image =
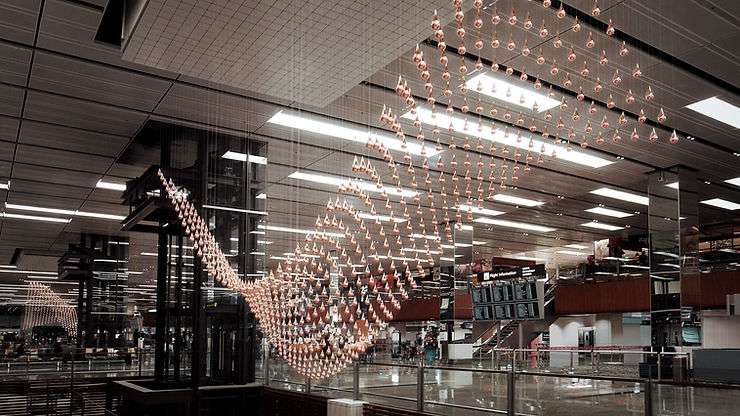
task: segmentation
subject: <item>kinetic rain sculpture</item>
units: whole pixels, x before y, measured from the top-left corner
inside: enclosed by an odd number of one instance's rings
[[[385,106],[379,120],[396,134],[406,152],[398,161],[383,141],[373,136],[366,146],[380,155],[385,163],[377,164],[363,157],[353,160],[352,169],[358,178],[348,180],[327,203],[324,215],[318,215],[315,231],[307,235],[304,244],[295,248],[294,255],[260,280],[244,282],[236,274],[186,195],[159,171],[161,182],[206,269],[220,284],[241,293],[254,311],[268,340],[298,373],[316,379],[334,376],[365,350],[416,285],[411,271],[424,276],[423,262],[430,268],[442,250],[442,240],[452,243],[452,224],[462,228],[464,214],[472,222],[474,209],[509,185],[517,183],[521,172],[531,173],[530,163],[544,164],[545,140],[552,140],[552,157],[561,151],[571,151],[570,143],[577,140],[584,149],[591,141],[601,145],[609,135],[615,143],[621,141],[620,129],[630,121],[624,111],[616,112],[616,99],[612,94],[600,101],[605,84],[587,64],[590,58],[603,68],[612,60],[624,59],[630,54],[626,44],[610,41],[600,45],[591,31],[587,34],[577,18],[567,23],[567,29],[548,26],[545,19],[537,26],[528,11],[522,20],[514,9],[504,16],[495,7],[490,12],[482,9],[482,0],[474,0],[472,22],[467,29],[461,0],[454,0],[457,49],[447,48],[446,35],[435,11],[431,26],[441,68],[440,85],[434,86],[431,68],[419,46],[411,57],[426,91],[426,106],[418,106],[407,79],[401,75],[395,89],[403,106],[397,111]],[[542,103],[532,102],[531,113],[493,105],[488,110],[491,134],[505,139],[500,141],[490,140],[488,164],[484,161],[482,83],[473,86],[479,96],[468,96],[468,76],[490,71],[493,89],[509,85],[506,98],[511,98],[511,84],[519,82],[524,90],[537,91],[546,88],[549,100],[561,93],[559,103],[539,117]],[[532,78],[523,66],[520,70],[498,64],[495,52],[503,46],[530,59],[549,73],[553,83],[543,82],[538,75]],[[411,121],[421,149],[421,164],[415,164],[407,147],[407,138],[398,115]],[[567,62],[584,61],[579,72],[569,73],[544,46],[552,44],[553,52],[567,47]],[[479,34],[486,21],[495,29],[489,42],[493,55],[488,71],[483,66],[484,41]],[[623,102],[636,108],[655,99],[649,84],[642,95],[626,91]],[[445,126],[451,138],[447,146],[452,156],[430,161],[425,149],[444,150],[439,134]],[[513,30],[526,30],[546,43],[533,52],[526,41],[517,46]],[[644,108],[640,108],[630,139],[637,142],[648,119]],[[359,181],[372,182],[386,204],[378,207]],[[567,45],[561,35],[568,30],[581,36],[579,45]],[[616,68],[609,80],[617,92],[623,81],[623,74]],[[591,101],[586,114],[581,115],[571,102],[574,94],[576,101]],[[434,145],[427,142],[420,113],[431,114],[427,121]],[[636,80],[642,79],[642,70],[637,62],[629,74]],[[556,22],[567,19],[562,4],[555,12]],[[597,51],[591,57],[579,56],[581,43],[585,49]],[[450,59],[459,59],[456,76],[449,69]],[[540,149],[534,148],[533,134],[543,138]],[[655,117],[659,124],[667,120],[662,108]],[[606,31],[607,38],[616,34],[611,20]],[[647,136],[651,142],[659,139],[654,127]],[[447,105],[443,115],[436,110],[442,100]],[[599,16],[600,10],[595,0],[591,15]],[[473,56],[464,42],[472,37]],[[465,153],[462,162],[455,158],[460,148]],[[400,210],[395,212],[391,199],[398,199]],[[382,178],[391,178],[394,186],[386,186]],[[670,137],[671,144],[679,141],[675,131]],[[550,10],[551,1],[542,1],[545,10]],[[475,57],[472,72],[468,67],[470,57]],[[518,104],[528,101],[523,93]],[[443,223],[443,236],[437,227]]]
[[[77,312],[75,306],[70,304],[65,301],[48,286],[38,282],[29,282],[25,314],[21,325],[23,330],[30,330],[38,326],[61,326],[67,331],[68,335],[76,335],[77,329]]]

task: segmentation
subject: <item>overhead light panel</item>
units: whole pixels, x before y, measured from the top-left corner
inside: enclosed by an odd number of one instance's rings
[[[590,253],[579,252],[575,251],[563,250],[559,250],[555,252],[558,254],[562,254],[576,256],[585,256],[589,254]]]
[[[96,187],[97,188],[112,190],[119,191],[125,191],[126,189],[126,185],[124,184],[103,181],[102,179],[97,182]]]
[[[577,244],[570,244],[563,246],[567,248],[580,249],[587,249],[588,247],[588,246]]]
[[[607,216],[619,218],[625,218],[634,215],[633,213],[630,213],[613,209],[601,207],[593,207],[595,208],[586,209],[585,212],[589,212],[594,214]]]
[[[257,194],[255,198],[258,199],[267,199],[267,194],[263,192],[262,192],[258,194]]]
[[[357,214],[361,218],[371,220],[378,220],[382,222],[391,222],[391,216],[379,215],[375,215],[365,212],[361,212]],[[396,223],[403,223],[407,221],[405,218],[393,217],[392,220]]]
[[[472,212],[478,214],[492,216],[496,216],[501,215],[506,213],[501,211],[491,209],[478,207],[465,204],[458,205],[458,210],[466,212]]]
[[[720,208],[734,211],[735,210],[740,209],[740,204],[730,201],[719,198],[714,198],[712,199],[704,200],[699,202],[704,204]]]
[[[289,175],[289,178],[308,181],[321,184],[336,186],[348,185],[351,182],[355,184],[364,191],[369,192],[380,193],[381,191],[375,183],[357,180],[351,180],[347,178],[306,172],[297,171]],[[418,192],[406,189],[399,190],[394,186],[387,185],[385,188],[387,194],[397,195],[409,198],[416,196]]]
[[[511,83],[499,77],[483,72],[467,80],[466,85],[470,91],[475,91],[479,93],[496,99],[502,101],[531,110],[536,102],[539,108],[537,112],[543,112],[558,106],[560,102],[544,94],[540,93],[533,88],[524,88],[519,84]]]
[[[249,214],[264,215],[268,215],[267,211],[260,211],[244,209],[228,207],[211,205],[207,204],[203,204],[204,209],[205,208],[217,210],[236,212]]]
[[[679,188],[679,182],[677,181],[664,185],[670,188],[678,190]]]
[[[506,194],[499,194],[501,193],[493,195],[493,200],[500,202],[511,204],[519,206],[533,207],[538,206],[545,204],[545,202],[538,201]]]
[[[725,182],[736,186],[740,187],[740,177],[736,177],[736,178],[725,180]]]
[[[507,220],[496,219],[485,217],[480,217],[473,220],[476,222],[487,224],[495,225],[507,228],[521,229],[523,230],[539,232],[552,232],[558,230],[555,228],[549,227],[533,224],[511,221]]]
[[[716,96],[685,106],[687,108],[704,115],[736,128],[740,129],[740,108],[723,100],[718,98]]]
[[[64,223],[69,223],[72,219],[68,219],[49,217],[45,217],[29,215],[17,214],[4,212],[0,213],[0,217],[6,218],[32,220],[45,222]]]
[[[606,197],[623,201],[635,203],[643,205],[649,205],[649,198],[641,195],[636,194],[605,187],[594,190],[590,191],[590,193]]]
[[[0,182],[0,190],[9,190],[10,188],[10,181],[6,181],[8,182]]]
[[[248,154],[238,152],[230,151],[226,151],[222,156],[222,158],[227,159],[244,162],[248,161],[248,162],[257,164],[266,165],[267,163],[267,158],[265,157]]]
[[[431,143],[427,146],[423,147],[417,143],[407,142],[405,145],[399,140],[390,134],[373,132],[368,129],[346,127],[341,125],[336,122],[332,122],[313,117],[305,117],[297,113],[280,110],[267,121],[270,123],[323,135],[360,143],[365,145],[371,138],[378,141],[389,149],[403,152],[407,151],[412,154],[417,155],[422,155],[422,148],[427,157],[433,156],[439,153]]]
[[[281,226],[267,225],[258,225],[258,229],[262,230],[301,234],[311,234],[317,231],[316,230],[302,229]],[[331,237],[340,238],[344,238],[344,234],[340,233],[328,232],[323,232],[324,235]],[[251,232],[256,234],[258,232]]]
[[[507,134],[501,129],[492,130],[490,127],[480,126],[478,122],[461,118],[456,116],[451,117],[444,112],[438,112],[433,115],[430,109],[423,107],[418,107],[416,116],[407,111],[402,117],[411,120],[415,120],[417,116],[422,123],[435,126],[447,126],[451,124],[457,133],[465,131],[467,135],[502,144],[506,146],[537,152],[544,146],[545,154],[549,155],[555,152],[557,159],[594,168],[600,168],[614,163],[614,161],[605,159],[583,150],[564,151],[561,147],[550,142],[532,138],[532,148],[529,147],[529,137],[521,137],[521,140],[517,140],[517,135],[511,133]]]
[[[39,212],[63,215],[77,216],[95,218],[118,220],[123,220],[126,216],[90,212],[75,210],[60,209],[54,208],[39,207],[26,205],[6,203],[5,205],[7,209],[26,211]]]
[[[580,225],[582,226],[596,229],[600,229],[610,231],[615,231],[623,229],[624,227],[617,226],[609,224],[598,222],[593,221],[591,222],[587,222]]]

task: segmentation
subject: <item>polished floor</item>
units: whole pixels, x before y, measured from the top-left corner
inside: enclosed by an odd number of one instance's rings
[[[583,415],[606,416],[645,415],[645,384],[638,381],[617,381],[591,378],[587,375],[569,375],[558,371],[536,375],[519,373],[515,375],[515,408],[517,413],[523,415],[566,416]],[[461,416],[505,413],[507,406],[507,374],[467,371],[478,368],[479,363],[458,364],[460,369],[424,369],[424,409],[432,413]],[[730,389],[687,387],[654,384],[652,395],[653,415],[702,416],[727,416],[740,414],[737,405],[740,401],[740,390]],[[359,371],[359,381],[362,400],[410,409],[416,409],[417,385],[417,368],[362,364]],[[352,396],[353,370],[348,369],[336,378],[310,387],[312,393],[336,397],[348,397]],[[298,378],[283,365],[271,364],[272,383],[287,388],[306,391],[305,381]]]

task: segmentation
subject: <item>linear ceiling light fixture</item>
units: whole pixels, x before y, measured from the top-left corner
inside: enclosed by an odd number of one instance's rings
[[[6,181],[8,182],[0,182],[0,189],[3,190],[9,190],[10,188],[10,181]]]
[[[375,183],[357,180],[350,180],[349,178],[313,173],[297,171],[289,175],[289,178],[308,181],[316,183],[330,185],[339,187],[340,186],[349,184],[351,182],[355,184],[364,191],[378,193],[382,192],[380,191]],[[416,196],[418,192],[406,189],[403,189],[399,192],[395,186],[388,185],[384,188],[388,194],[397,195],[409,198]]]
[[[724,182],[740,187],[740,177],[736,177],[736,178],[729,179],[724,181]]]
[[[740,209],[740,204],[734,202],[719,198],[710,199],[701,201],[699,201],[703,204],[712,206],[725,209],[734,211],[735,210]]]
[[[569,244],[564,246],[564,247],[569,248],[578,249],[582,250],[588,248],[588,246],[577,244]]]
[[[582,226],[597,229],[605,230],[610,231],[615,231],[623,229],[624,227],[603,223],[595,221],[590,221],[592,222],[587,222],[580,225]]]
[[[313,234],[316,230],[304,229],[300,229],[288,227],[281,226],[267,225],[258,225],[259,230],[264,230],[278,232],[282,232],[300,234]],[[340,238],[344,238],[344,234],[340,233],[328,232],[324,232],[324,235],[331,237]]]
[[[589,212],[594,214],[613,217],[620,218],[625,218],[634,215],[633,213],[626,212],[614,209],[602,207],[595,207],[588,209],[584,210],[585,212]]]
[[[740,129],[740,108],[723,100],[718,98],[715,96],[694,103],[685,107],[689,109],[734,127]]]
[[[458,205],[458,210],[466,212],[472,212],[478,214],[492,216],[496,216],[501,215],[506,213],[501,211],[491,209],[478,207],[465,204]]]
[[[258,156],[254,155],[237,152],[231,151],[229,150],[222,155],[222,158],[227,159],[244,162],[247,162],[264,165],[267,165],[267,158],[262,156]]]
[[[538,152],[544,147],[545,154],[549,155],[555,152],[557,159],[594,168],[599,168],[613,164],[614,160],[608,160],[597,156],[589,152],[574,149],[570,151],[565,151],[559,146],[537,139],[532,138],[532,148],[528,147],[530,140],[517,140],[517,134],[505,134],[504,130],[498,129],[492,131],[490,127],[479,126],[478,122],[461,118],[456,116],[451,117],[442,111],[432,115],[431,110],[425,107],[418,107],[417,114],[420,122],[430,125],[445,126],[452,124],[454,130],[459,132],[466,131],[469,135],[508,146]],[[411,120],[415,120],[416,116],[412,115],[409,110],[401,117]]]
[[[82,211],[40,207],[25,205],[5,203],[6,208],[16,210],[38,212],[65,215],[95,218],[117,220],[123,220],[125,216]]]
[[[60,223],[69,223],[72,219],[55,218],[51,217],[45,217],[29,215],[17,214],[4,212],[0,212],[0,217],[6,218],[17,219],[33,220],[38,221]]]
[[[244,209],[228,207],[211,205],[207,204],[203,204],[203,207],[206,208],[217,210],[236,212],[249,214],[264,215],[268,215],[267,211],[260,211]]]
[[[399,151],[407,151],[412,154],[417,155],[422,155],[422,146],[416,143],[409,142],[404,146],[402,142],[391,135],[386,133],[376,133],[367,128],[363,129],[357,128],[346,127],[335,122],[326,121],[313,117],[306,117],[297,113],[281,110],[270,118],[267,122],[287,127],[307,131],[314,133],[360,143],[364,145],[368,142],[370,138],[377,140],[389,149]],[[426,156],[429,157],[442,153],[436,150],[432,144],[423,148]]]
[[[97,188],[112,190],[119,191],[124,191],[126,190],[126,186],[127,185],[118,183],[103,181],[102,179],[97,182],[96,187]]]
[[[485,224],[495,225],[507,228],[511,228],[539,232],[552,232],[557,230],[556,228],[548,227],[539,225],[513,221],[489,218],[485,217],[479,217],[473,221]]]
[[[533,89],[523,88],[519,85],[511,83],[503,79],[484,72],[482,72],[466,81],[466,85],[470,91],[476,91],[484,95],[512,104],[529,109],[533,109],[535,102],[538,106],[538,112],[543,112],[558,106],[560,102],[544,94],[540,93]]]
[[[623,201],[635,203],[643,205],[649,205],[649,198],[641,195],[636,194],[618,190],[606,187],[601,188],[590,191],[590,193],[606,197]]]
[[[383,222],[391,222],[391,216],[379,215],[374,215],[370,213],[361,212],[357,214],[361,218],[371,220],[377,220]],[[408,221],[404,218],[393,217],[392,220],[396,223],[403,223]]]
[[[506,194],[502,194],[498,193],[493,196],[493,200],[500,202],[519,206],[532,207],[544,205],[546,203],[540,201],[524,198]]]

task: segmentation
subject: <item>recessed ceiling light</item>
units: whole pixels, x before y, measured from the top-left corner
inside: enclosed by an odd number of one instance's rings
[[[497,193],[493,196],[493,200],[505,203],[521,206],[531,207],[538,206],[545,204],[545,202],[538,201],[520,197],[504,194]]]
[[[126,189],[126,185],[124,184],[109,182],[103,181],[102,179],[97,182],[96,187],[97,188],[112,190],[119,191],[125,191]]]
[[[258,225],[258,228],[262,230],[281,232],[293,233],[300,234],[313,234],[317,230],[304,229],[300,229],[288,227],[269,225]],[[344,234],[340,233],[328,232],[323,232],[324,235],[331,237],[340,238],[344,238]]]
[[[51,208],[33,206],[16,204],[6,203],[6,208],[11,209],[25,211],[40,212],[56,214],[86,217],[117,220],[123,220],[126,216],[90,212],[75,210],[71,210]]]
[[[590,253],[579,252],[575,251],[563,250],[559,250],[555,253],[562,254],[576,256],[585,256],[589,254]]]
[[[258,194],[257,194],[255,198],[258,199],[267,199],[267,194],[263,192]]]
[[[21,219],[41,221],[47,222],[62,223],[69,223],[72,219],[64,219],[60,218],[46,217],[27,215],[10,213],[4,212],[5,213],[0,213],[0,217],[16,219]]]
[[[590,193],[611,198],[624,201],[629,202],[645,205],[649,205],[649,198],[647,197],[606,187],[605,187],[590,191]]]
[[[720,198],[714,198],[712,199],[704,200],[700,202],[704,204],[729,210],[735,210],[740,209],[740,204],[730,201],[725,200]]]
[[[352,128],[340,125],[335,122],[324,121],[317,118],[311,118],[302,116],[294,113],[281,110],[269,119],[268,123],[280,125],[287,127],[308,131],[319,134],[355,142],[365,145],[370,138],[377,140],[382,144],[389,149],[403,152],[407,151],[412,154],[420,156],[423,152],[428,158],[442,152],[437,151],[431,144],[423,147],[416,143],[409,142],[404,145],[402,142],[389,134],[372,132],[368,129]]]
[[[686,106],[687,108],[724,123],[736,128],[740,128],[740,108],[723,100],[716,97],[712,97]]]
[[[595,208],[586,209],[585,211],[595,214],[619,218],[623,218],[632,216],[634,214],[613,209],[601,207],[593,207]]]
[[[0,182],[0,189],[5,190],[9,190],[10,188],[10,181],[6,181],[8,182]]]
[[[495,216],[505,214],[505,212],[495,210],[486,208],[482,208],[465,204],[458,205],[458,210],[466,212],[471,212],[484,215]]]
[[[555,231],[558,229],[549,227],[527,223],[496,219],[484,217],[480,217],[473,220],[476,222],[487,224],[495,225],[507,228],[523,229],[524,230],[540,232],[550,232]]]
[[[543,94],[538,92],[533,88],[524,88],[519,85],[523,84],[513,84],[499,77],[493,76],[482,71],[481,73],[469,79],[466,83],[468,89],[493,98],[531,110],[536,102],[539,108],[538,112],[542,112],[558,106],[560,102]]]
[[[677,181],[664,185],[673,189],[679,189],[679,182]]]
[[[268,215],[267,211],[260,211],[244,209],[228,207],[218,206],[206,204],[203,204],[204,209],[205,208],[217,210],[236,212],[249,214],[264,215]]]
[[[248,154],[231,151],[226,151],[222,156],[222,158],[238,161],[244,162],[248,161],[251,163],[266,165],[267,163],[267,158],[265,157]]]
[[[740,187],[740,177],[736,177],[736,178],[725,180],[725,182],[736,186]]]
[[[355,180],[347,178],[306,172],[297,171],[289,175],[289,178],[308,181],[323,184],[335,186],[339,187],[340,186],[352,183],[356,184],[361,190],[368,192],[380,193],[382,191],[377,188],[377,184],[365,181]],[[406,189],[399,190],[394,186],[387,185],[385,188],[387,194],[397,195],[409,198],[416,196],[418,192]]]
[[[365,212],[361,212],[357,214],[360,218],[372,220],[378,220],[383,222],[387,222],[391,221],[391,217],[383,215],[375,215]],[[407,221],[405,218],[393,217],[393,222],[398,223],[402,223]]]
[[[263,252],[253,251],[249,253],[251,254],[250,255],[260,256],[264,256],[266,254]]]
[[[564,247],[569,248],[580,249],[584,249],[588,248],[588,246],[577,244],[569,244],[564,246]]]
[[[600,168],[616,162],[607,160],[582,150],[565,151],[559,146],[537,139],[532,138],[532,148],[529,147],[530,138],[523,138],[517,141],[517,135],[513,134],[506,135],[504,131],[500,129],[493,130],[489,127],[480,126],[478,122],[457,117],[451,117],[444,112],[437,112],[434,116],[429,108],[419,107],[416,112],[421,123],[430,125],[447,126],[451,123],[456,132],[461,132],[490,141],[525,150],[539,151],[544,144],[546,155],[552,154],[554,150],[557,159],[595,168]],[[411,120],[415,120],[416,116],[409,111],[401,117]]]
[[[609,224],[598,222],[593,221],[591,222],[587,222],[580,225],[583,226],[592,228],[605,230],[612,231],[620,230],[624,228],[624,227],[617,226]]]

